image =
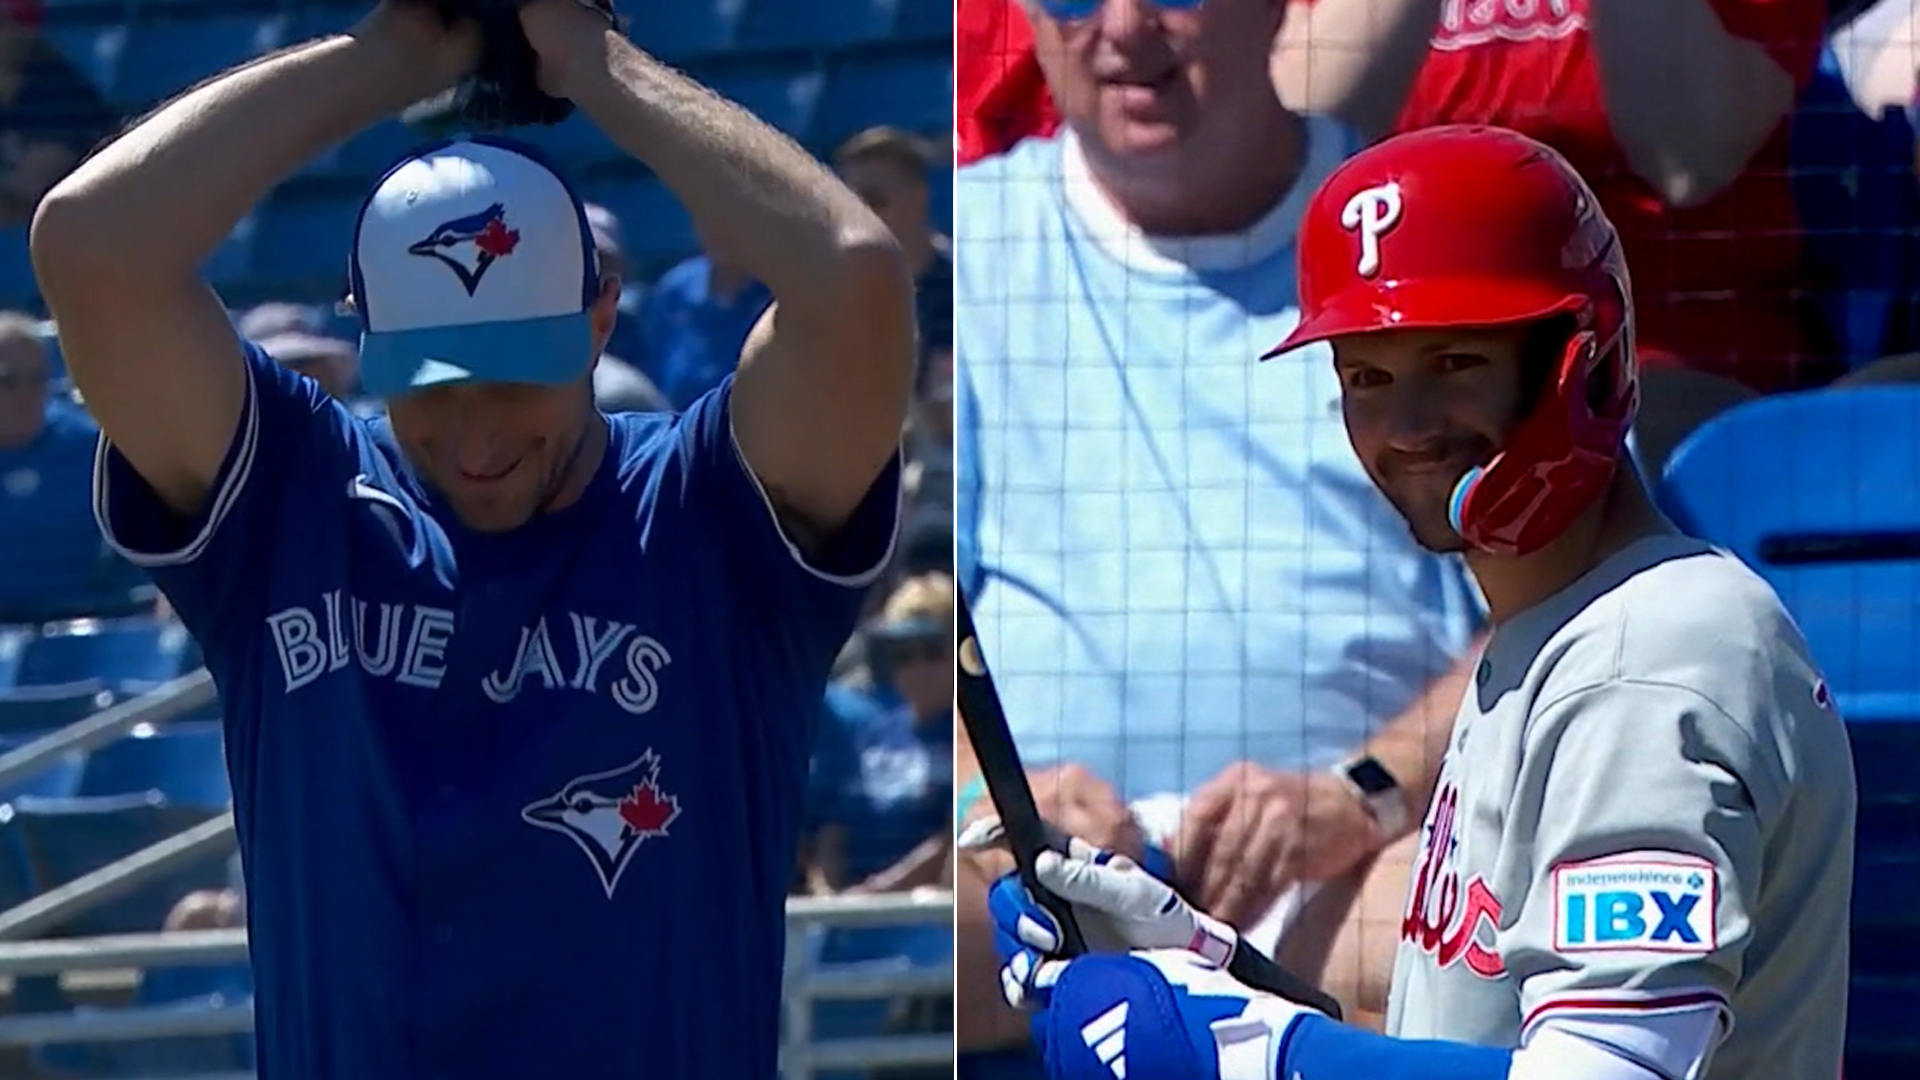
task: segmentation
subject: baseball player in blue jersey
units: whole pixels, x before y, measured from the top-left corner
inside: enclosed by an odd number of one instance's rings
[[[96,471],[96,511],[111,542],[153,573],[200,642],[221,691],[255,967],[260,1076],[268,1078],[774,1077],[784,920],[812,734],[827,671],[892,543],[898,506],[898,440],[913,370],[911,283],[894,240],[858,198],[784,137],[655,61],[572,0],[537,0],[519,14],[549,93],[572,100],[613,142],[644,161],[777,297],[728,379],[680,415],[601,415],[591,406],[591,369],[613,326],[620,282],[597,269],[583,204],[547,166],[509,143],[456,142],[412,155],[381,178],[354,226],[351,271],[367,389],[389,402],[390,421],[362,422],[236,335],[196,268],[258,200],[327,146],[456,82],[476,63],[472,30],[446,29],[426,9],[384,4],[346,34],[297,46],[212,79],[156,111],[86,162],[48,197],[33,223],[32,254],[73,374],[105,434]]]

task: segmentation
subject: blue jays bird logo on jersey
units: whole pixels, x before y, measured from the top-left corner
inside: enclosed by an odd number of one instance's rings
[[[483,211],[445,222],[408,248],[410,254],[437,259],[453,271],[469,295],[473,295],[487,270],[494,262],[511,254],[519,242],[520,233],[506,225],[503,203],[494,203]]]
[[[668,835],[669,828],[682,812],[677,797],[665,792],[660,785],[660,760],[651,748],[637,760],[622,767],[569,780],[555,795],[528,805],[520,814],[527,823],[566,835],[586,854],[599,876],[610,899],[635,852],[647,840]]]

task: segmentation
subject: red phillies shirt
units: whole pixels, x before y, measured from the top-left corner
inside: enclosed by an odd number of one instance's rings
[[[1032,30],[1014,0],[958,0],[956,7],[956,158],[959,165],[1004,152],[1025,137],[1051,135],[1059,122],[1034,52]]]
[[[1755,156],[1744,174],[1712,201],[1690,209],[1668,209],[1650,186],[1632,174],[1610,130],[1587,26],[1588,0],[1446,0],[1430,52],[1397,123],[1400,131],[1450,123],[1489,123],[1521,131],[1558,149],[1589,182],[1623,239],[1635,292],[1639,352],[1646,364],[1677,364],[1736,378],[1759,391],[1773,391],[1819,384],[1840,373],[1838,362],[1807,355],[1794,290],[1800,276],[1799,226],[1787,174],[1787,125],[1785,121]],[[1730,32],[1762,45],[1803,88],[1813,72],[1822,39],[1824,0],[1709,0]]]

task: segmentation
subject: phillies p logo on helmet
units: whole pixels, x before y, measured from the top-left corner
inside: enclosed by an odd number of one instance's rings
[[[1363,277],[1373,277],[1380,269],[1380,241],[1382,236],[1393,228],[1401,219],[1403,203],[1399,184],[1391,182],[1360,191],[1350,198],[1344,207],[1340,219],[1343,227],[1358,234],[1361,250],[1356,272]]]

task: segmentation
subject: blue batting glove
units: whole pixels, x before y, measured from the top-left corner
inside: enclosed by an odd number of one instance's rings
[[[1299,1019],[1321,1014],[1270,994],[1248,988],[1199,955],[1179,950],[1144,950],[1122,955],[1088,955],[1069,961],[1044,959],[1029,950],[1025,984],[1043,989],[1028,994],[1029,1006],[1040,1009],[1033,1030],[1051,1080],[1274,1080],[1288,1034]]]

